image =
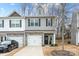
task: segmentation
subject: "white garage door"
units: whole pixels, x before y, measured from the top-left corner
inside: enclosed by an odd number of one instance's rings
[[[19,44],[19,47],[22,47],[23,45],[23,36],[9,36],[8,38],[12,40],[16,40]]]
[[[42,44],[42,36],[40,35],[28,35],[27,38],[27,42],[28,46],[41,46]]]

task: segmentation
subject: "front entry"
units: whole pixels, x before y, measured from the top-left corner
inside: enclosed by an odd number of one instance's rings
[[[27,45],[30,46],[42,46],[42,35],[27,35]]]
[[[44,39],[44,44],[47,45],[48,45],[48,36],[45,36]]]
[[[53,34],[45,34],[44,37],[44,45],[51,45],[53,40]]]

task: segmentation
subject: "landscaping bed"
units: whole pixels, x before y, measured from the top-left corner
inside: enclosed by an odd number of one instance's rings
[[[62,46],[60,45],[56,46],[52,47],[54,46],[49,47],[51,46],[47,47],[43,47],[43,52],[45,56],[52,56],[51,52],[57,50],[62,50]],[[75,54],[75,56],[79,56],[79,46],[68,44],[67,43],[64,47],[66,51],[69,51]]]

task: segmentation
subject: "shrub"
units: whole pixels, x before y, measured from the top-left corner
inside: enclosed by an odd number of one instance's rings
[[[70,40],[69,42],[68,40],[68,44],[71,44]]]
[[[51,44],[51,46],[58,46],[58,44]]]

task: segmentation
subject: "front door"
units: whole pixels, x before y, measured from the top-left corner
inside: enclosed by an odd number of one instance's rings
[[[47,45],[51,45],[52,43],[53,36],[52,38],[53,35],[45,35],[44,38],[44,44]]]
[[[48,45],[48,36],[45,36],[44,39],[44,44],[47,45]]]

